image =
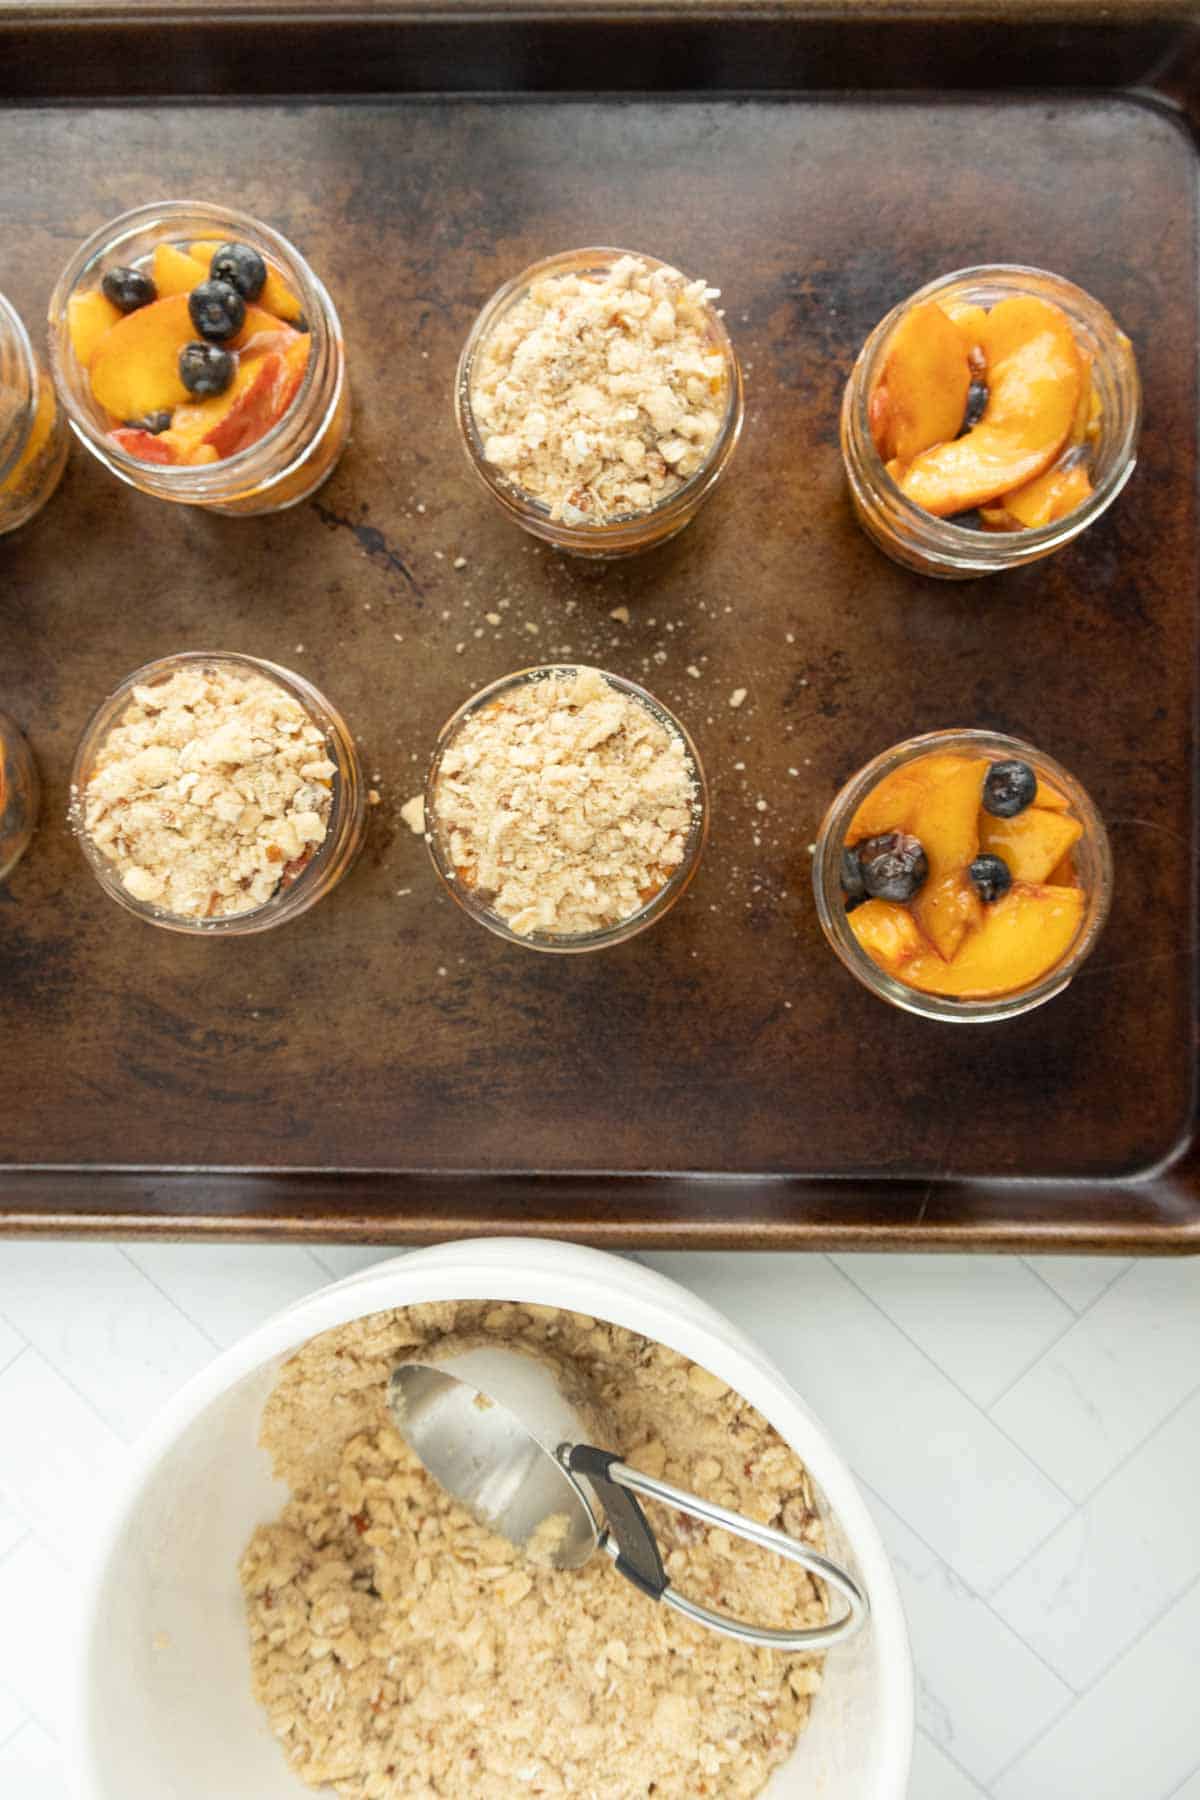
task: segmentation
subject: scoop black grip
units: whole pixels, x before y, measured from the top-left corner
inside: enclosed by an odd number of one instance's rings
[[[608,1477],[611,1465],[622,1460],[618,1455],[585,1445],[574,1445],[567,1460],[570,1470],[586,1477],[603,1506],[608,1524],[620,1552],[615,1561],[615,1568],[651,1599],[659,1599],[669,1584],[653,1532],[637,1499],[627,1490]]]

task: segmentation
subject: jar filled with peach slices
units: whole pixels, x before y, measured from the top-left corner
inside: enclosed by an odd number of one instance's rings
[[[947,578],[975,577],[1042,558],[1074,539],[1114,501],[1134,470],[1140,421],[1140,386],[1132,344],[1100,302],[1059,275],[1014,264],[965,269],[931,283],[893,309],[867,338],[842,398],[841,443],[853,502],[862,527],[890,557],[921,572]]]
[[[286,239],[243,213],[184,200],[143,207],[112,222],[84,243],[62,275],[50,303],[50,351],[57,389],[76,435],[111,472],[145,493],[227,514],[276,512],[307,498],[331,474],[348,436],[349,404],[341,327],[330,296],[299,252]]]
[[[0,293],[0,536],[14,530],[34,517],[54,494],[64,470],[70,438],[49,376],[32,347],[19,314]]]
[[[1064,989],[1092,949],[1107,916],[1112,884],[1110,851],[1101,817],[1080,783],[1048,755],[1016,739],[975,729],[932,732],[903,742],[867,764],[837,795],[822,825],[814,855],[814,885],[819,916],[828,941],[854,975],[879,996],[907,1010],[940,1019],[987,1021],[1009,1017],[1036,1007]]]

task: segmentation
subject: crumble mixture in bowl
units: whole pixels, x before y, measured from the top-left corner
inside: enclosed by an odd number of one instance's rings
[[[714,302],[719,291],[649,256],[608,249],[586,249],[544,259],[501,288],[480,314],[463,351],[456,380],[456,414],[468,460],[501,508],[531,533],[563,549],[598,558],[631,554],[668,539],[689,522],[722,475],[739,439],[743,416],[742,382],[737,357]]]
[[[545,665],[506,676],[473,696],[442,729],[423,798],[425,834],[437,872],[464,910],[495,933],[534,949],[571,952],[603,948],[624,940],[659,919],[679,898],[698,867],[707,834],[707,791],[697,750],[681,723],[644,689],[620,677],[584,665]]]
[[[391,1424],[386,1397],[392,1367],[412,1352],[452,1354],[491,1333],[575,1371],[627,1463],[825,1548],[812,1486],[799,1458],[755,1410],[713,1373],[663,1345],[589,1316],[531,1304],[445,1301],[366,1316],[313,1338],[286,1365],[264,1412],[263,1443],[291,1494],[277,1520],[256,1530],[241,1564],[256,1693],[296,1775],[347,1800],[511,1800],[518,1794],[571,1795],[583,1800],[741,1799],[758,1794],[793,1751],[821,1682],[822,1658],[781,1654],[715,1636],[636,1592],[598,1555],[577,1572],[546,1570],[472,1519],[423,1469]],[[773,1626],[819,1625],[827,1618],[824,1594],[806,1571],[651,1502],[648,1509],[674,1586],[709,1605]]]
[[[146,665],[127,678],[94,715],[81,741],[72,777],[71,821],[91,868],[109,896],[150,922],[176,930],[235,933],[262,930],[295,916],[328,892],[348,869],[361,842],[365,805],[358,755],[346,724],[326,699],[303,678],[262,660],[225,653],[189,652]]]

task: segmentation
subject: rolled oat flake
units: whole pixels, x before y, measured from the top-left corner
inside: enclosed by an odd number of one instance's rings
[[[537,1565],[563,1570],[581,1568],[597,1549],[605,1551],[621,1574],[651,1600],[660,1600],[698,1624],[738,1641],[779,1650],[813,1653],[845,1640],[863,1626],[869,1609],[866,1593],[846,1569],[788,1535],[633,1469],[592,1441],[604,1426],[590,1398],[547,1359],[522,1350],[486,1344],[439,1358],[405,1360],[393,1368],[388,1401],[396,1428],[430,1475],[480,1522],[512,1543]],[[651,1526],[636,1497],[640,1493],[804,1567],[844,1600],[843,1612],[827,1624],[790,1631],[759,1626],[700,1605],[670,1586]]]

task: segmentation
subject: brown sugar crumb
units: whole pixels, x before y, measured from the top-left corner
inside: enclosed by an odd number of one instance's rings
[[[616,688],[597,669],[554,669],[514,687],[466,718],[442,758],[435,795],[436,831],[459,878],[519,933],[581,934],[617,924],[640,910],[682,862],[699,797],[695,771],[682,739],[641,702]]]
[[[231,664],[182,667],[161,683],[133,688],[128,706],[103,740],[82,793],[74,798],[80,821],[95,847],[114,864],[124,887],[133,898],[184,918],[229,917],[258,908],[301,872],[326,837],[336,765],[329,757],[324,733],[297,699],[271,679]]]
[[[488,462],[567,524],[602,523],[648,510],[678,490],[703,464],[719,433],[729,393],[724,356],[715,344],[709,303],[719,292],[670,268],[652,268],[635,256],[623,256],[602,273],[551,275],[539,280],[495,322],[476,354],[469,397]]]
[[[361,1318],[310,1341],[289,1361],[265,1409],[262,1441],[291,1494],[277,1520],[256,1530],[241,1565],[256,1695],[295,1775],[317,1789],[325,1782],[344,1800],[512,1800],[523,1794],[574,1796],[579,1800],[752,1800],[791,1753],[822,1682],[820,1657],[787,1656],[717,1637],[637,1593],[598,1553],[580,1571],[560,1572],[522,1553],[476,1521],[427,1476],[389,1420],[388,1378],[397,1359],[422,1348],[450,1354],[490,1332],[572,1371],[604,1422],[604,1442],[633,1466],[825,1548],[809,1477],[794,1453],[747,1402],[676,1352],[607,1323],[550,1308],[483,1302],[438,1302]],[[774,1626],[823,1624],[826,1604],[805,1571],[651,1501],[648,1507],[671,1580],[680,1591],[741,1617]]]

